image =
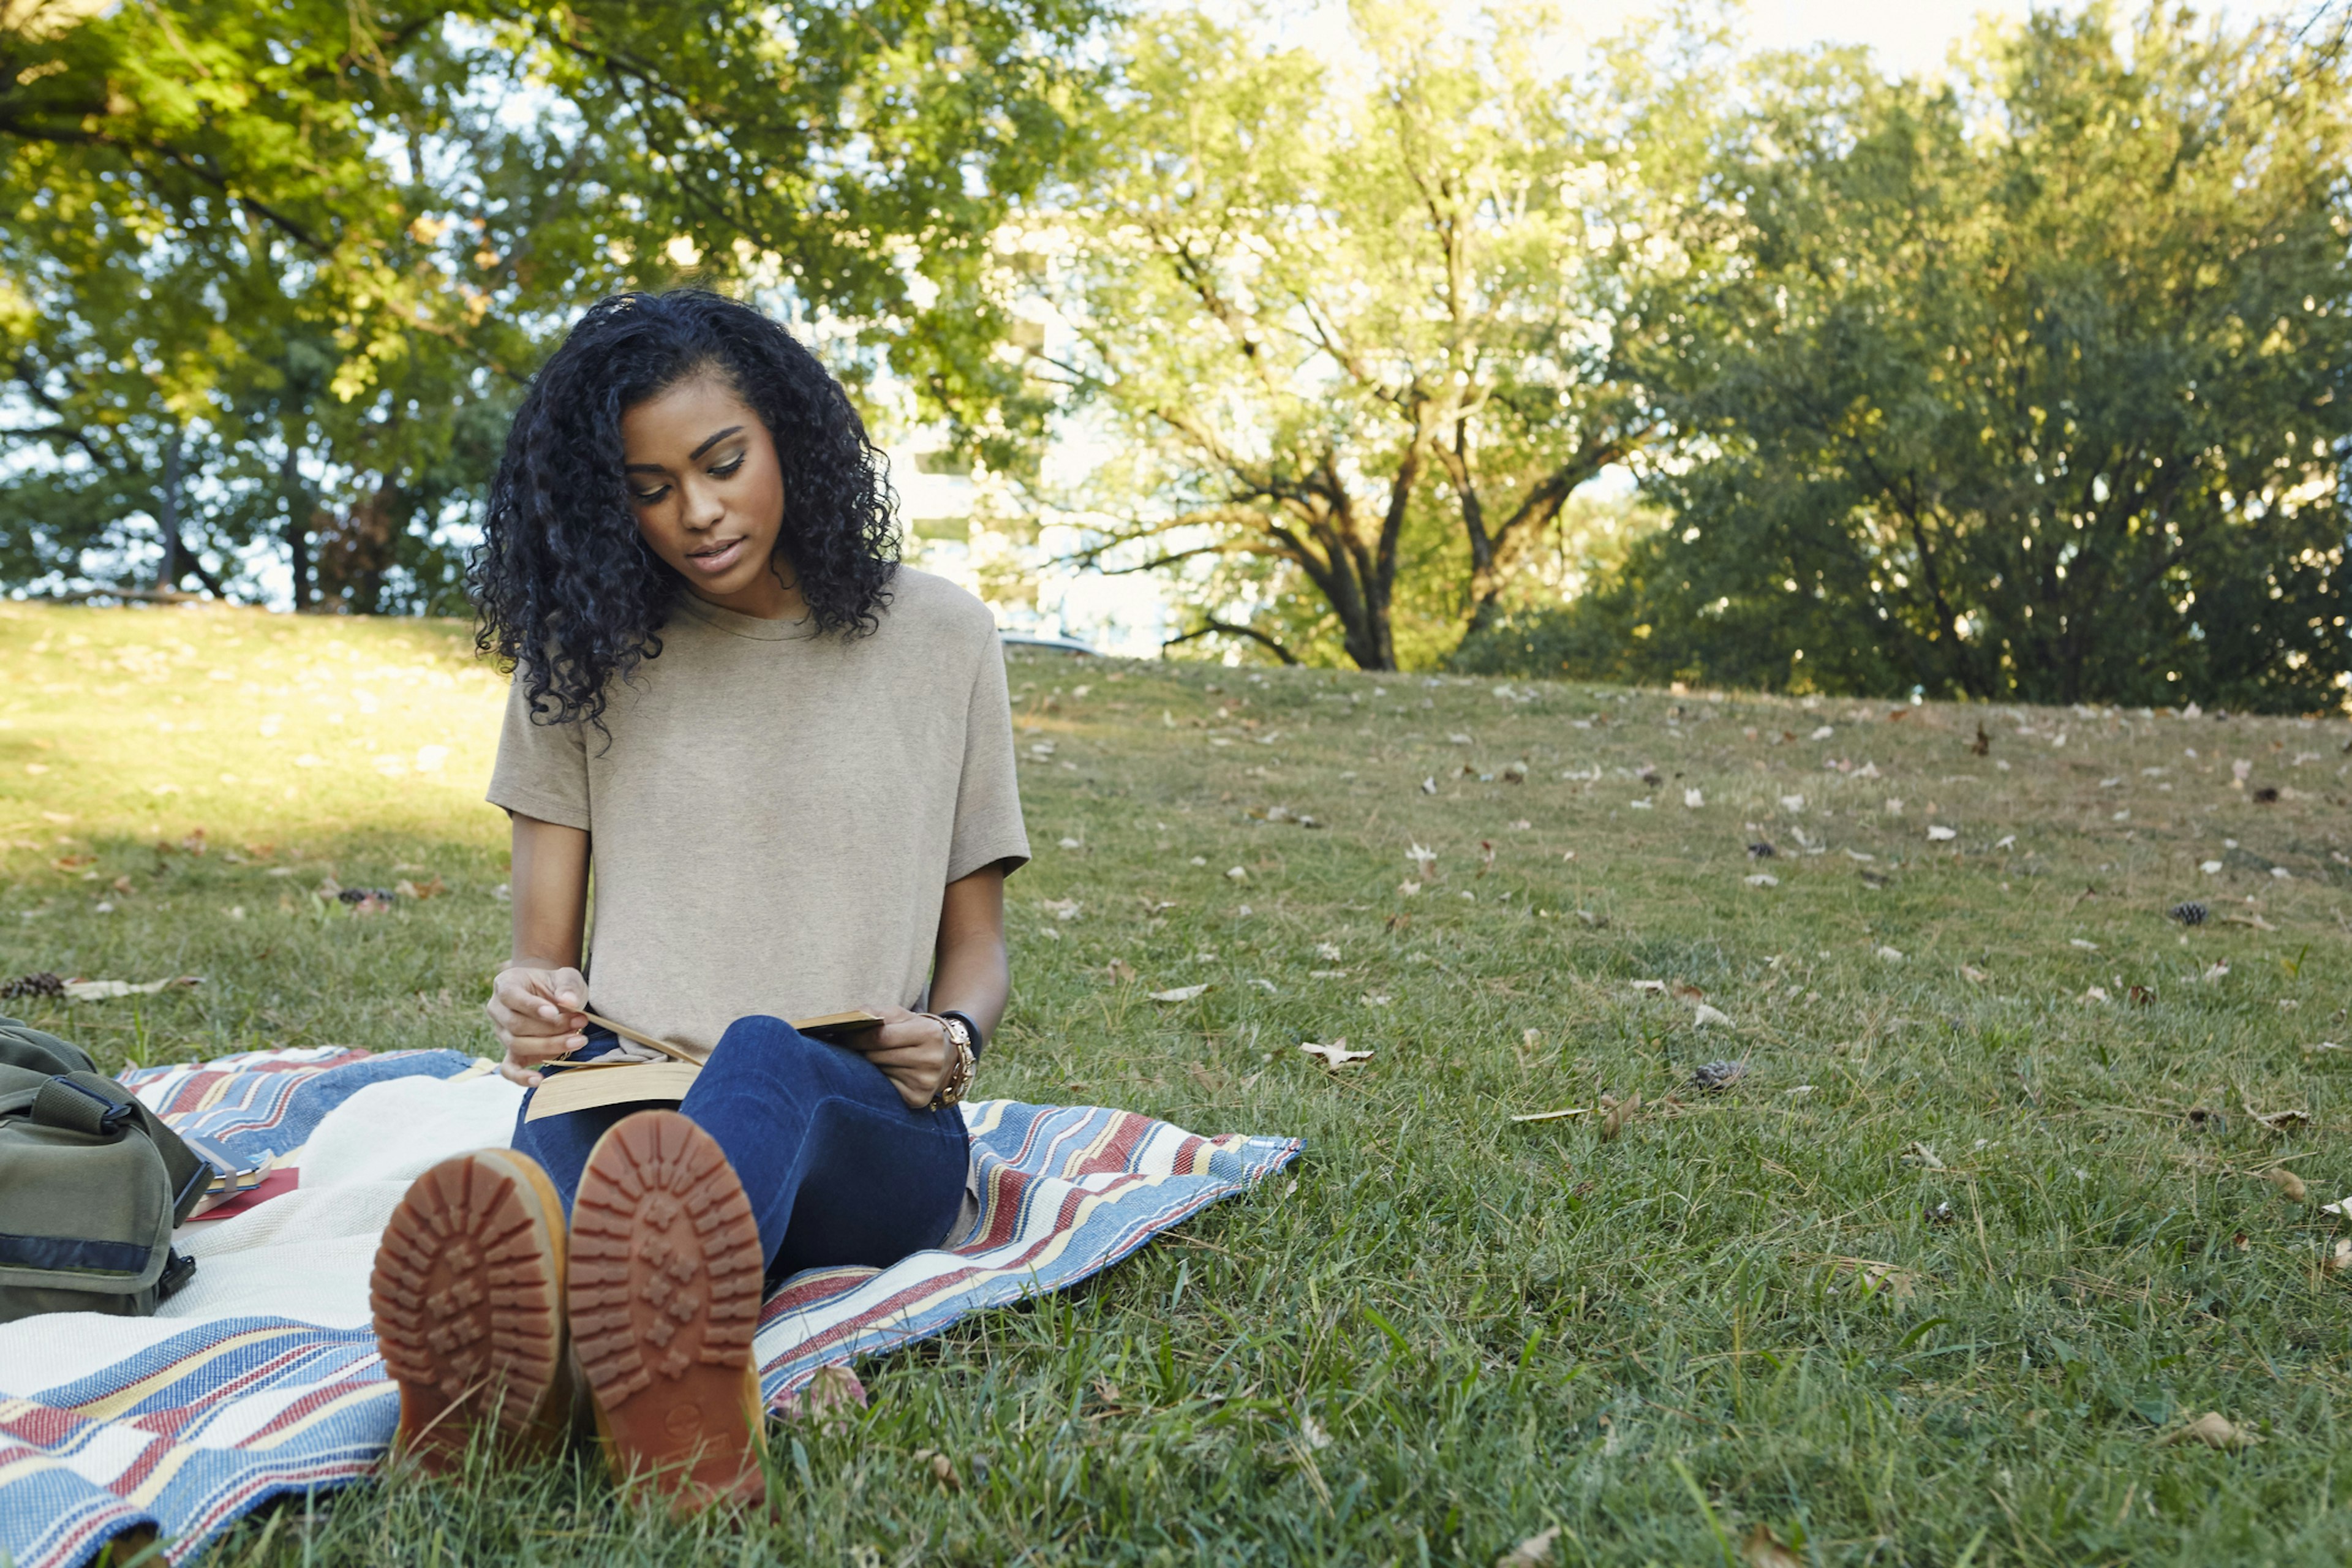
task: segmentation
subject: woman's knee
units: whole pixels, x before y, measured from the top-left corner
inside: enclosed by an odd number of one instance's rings
[[[772,1081],[779,1079],[809,1085],[820,1081],[832,1064],[835,1048],[802,1034],[783,1020],[764,1015],[740,1018],[727,1027],[710,1056],[709,1067],[724,1073],[756,1075]]]

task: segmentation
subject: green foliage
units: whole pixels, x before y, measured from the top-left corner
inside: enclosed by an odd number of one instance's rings
[[[1780,60],[1759,74],[1754,107],[1729,122],[1716,163],[1719,199],[1697,216],[1721,261],[1703,286],[1655,304],[1672,325],[1650,369],[1686,458],[1656,472],[1651,491],[1678,520],[1645,542],[1611,589],[1556,617],[1545,643],[1576,671],[1806,689],[2166,702],[2296,710],[2343,702],[2347,679],[2346,463],[2352,451],[2352,86],[2344,58],[2273,23],[2208,33],[2155,9],[2120,36],[2108,11],[2042,16],[1999,39],[1952,85],[1885,84],[1855,58]]]
[[[110,8],[50,0],[9,8],[0,25],[0,357],[16,396],[3,439],[15,459],[0,487],[0,582],[180,585],[192,571],[216,591],[256,550],[291,561],[296,606],[428,610],[453,606],[457,555],[519,384],[581,304],[617,289],[697,280],[761,293],[780,309],[858,320],[862,370],[886,355],[929,408],[1010,432],[1027,416],[990,349],[1003,323],[973,301],[976,260],[998,218],[1059,154],[1066,100],[1085,89],[1071,51],[1092,25],[1087,0],[993,0],[955,7],[712,0],[693,13],[608,1],[517,7],[489,0],[166,0]]]
[[[1076,416],[1107,422],[1126,453],[1069,505],[1106,520],[1083,558],[1121,570],[1166,570],[1204,629],[1255,638],[1284,657],[1384,669],[1435,660],[1506,599],[1510,583],[1580,483],[1652,438],[1656,413],[1626,373],[1632,289],[1684,264],[1675,237],[1649,221],[1695,164],[1679,143],[1710,78],[1697,43],[1647,35],[1611,46],[1583,75],[1563,77],[1549,56],[1557,25],[1542,11],[1502,6],[1466,19],[1433,4],[1402,4],[1354,10],[1350,40],[1366,57],[1353,74],[1192,10],[1143,16],[1122,36],[1122,73],[1092,118],[1087,167],[1037,228],[1037,249],[1059,252],[1038,292],[1062,326],[1033,360]]]

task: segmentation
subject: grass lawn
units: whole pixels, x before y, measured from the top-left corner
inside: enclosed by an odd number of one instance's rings
[[[1196,1130],[1303,1135],[1301,1163],[1072,1294],[970,1320],[939,1342],[860,1367],[873,1403],[845,1431],[776,1428],[777,1517],[744,1534],[624,1510],[594,1462],[355,1490],[257,1516],[216,1563],[1488,1563],[1546,1531],[1558,1563],[2343,1563],[2352,1555],[2352,1384],[2332,1201],[2351,1190],[2352,1046],[2346,722],[1761,699],[1013,656],[1032,865],[1010,884],[1016,997],[982,1092],[1137,1108]],[[0,971],[205,984],[105,1004],[7,1004],[120,1065],[284,1045],[486,1047],[478,1005],[506,942],[503,817],[481,803],[503,688],[455,625],[0,606]],[[373,915],[312,897],[326,881],[446,888]],[[1341,1038],[1370,1058],[1333,1070],[1298,1047]],[[2209,1411],[2251,1443],[2211,1447],[2189,1430]],[[1631,1113],[1510,1120],[1640,1096]],[[1745,1075],[1709,1093],[1693,1069],[1736,1060]],[[2210,918],[2186,928],[2164,911],[2193,898]]]

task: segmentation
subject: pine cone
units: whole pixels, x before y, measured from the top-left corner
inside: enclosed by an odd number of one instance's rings
[[[58,997],[63,994],[64,982],[60,976],[51,972],[38,972],[26,974],[0,984],[0,999],[41,998]]]
[[[2208,920],[2209,912],[2206,905],[2200,901],[2189,900],[2173,906],[2166,911],[2168,917],[2186,926],[2200,926]]]

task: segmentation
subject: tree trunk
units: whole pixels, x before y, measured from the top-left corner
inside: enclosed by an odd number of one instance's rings
[[[308,544],[312,510],[299,474],[299,449],[289,437],[281,465],[281,490],[287,509],[285,530],[292,582],[292,608],[299,613],[310,607],[311,601],[311,575]]]
[[[165,450],[158,517],[163,552],[155,587],[165,592],[176,590],[188,569],[188,554],[182,537],[180,519],[185,435],[175,427],[171,444]]]

